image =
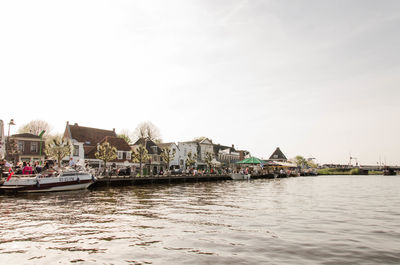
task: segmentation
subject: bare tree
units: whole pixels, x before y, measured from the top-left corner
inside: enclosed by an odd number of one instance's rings
[[[45,121],[41,120],[35,120],[23,125],[23,126],[19,128],[18,132],[21,133],[30,133],[35,135],[39,135],[42,131],[46,131],[44,133],[45,138],[46,137],[50,134],[51,130],[51,126]]]
[[[145,122],[142,122],[137,126],[135,130],[134,135],[137,138],[135,139],[140,139],[142,138],[153,141],[157,143],[161,142],[161,136],[160,131],[154,124],[149,121]]]

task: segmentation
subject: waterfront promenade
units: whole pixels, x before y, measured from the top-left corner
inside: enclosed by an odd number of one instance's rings
[[[98,179],[91,187],[91,188],[107,186],[125,186],[138,185],[157,184],[174,183],[197,182],[213,181],[232,180],[230,176],[226,174],[217,174],[195,175],[184,174],[182,175],[171,175],[167,176],[163,175],[141,176],[114,176],[106,177],[98,176],[97,179]],[[250,178],[255,179],[273,179],[275,175],[271,174],[255,174]]]

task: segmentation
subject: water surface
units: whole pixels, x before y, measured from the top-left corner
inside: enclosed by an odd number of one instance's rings
[[[10,196],[0,196],[0,264],[212,264],[400,264],[400,176],[320,176],[270,180],[232,181],[105,188],[96,190]]]

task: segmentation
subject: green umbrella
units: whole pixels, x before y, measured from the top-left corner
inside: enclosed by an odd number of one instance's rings
[[[261,164],[262,162],[261,160],[255,157],[251,157],[235,163],[240,164]]]

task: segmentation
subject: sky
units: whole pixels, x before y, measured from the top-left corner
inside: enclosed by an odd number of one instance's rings
[[[140,122],[150,121],[158,127],[164,141],[187,141],[200,136],[211,138],[213,142],[248,150],[256,157],[268,158],[278,146],[289,158],[298,155],[315,158],[318,163],[349,163],[349,156],[356,157],[360,164],[383,163],[400,166],[400,87],[400,1],[340,0],[297,0],[131,0],[8,1],[0,0],[0,87],[2,95],[0,117],[6,124],[12,117],[17,125],[11,127],[11,134],[16,133],[19,127],[33,120],[45,120],[53,127],[52,133],[63,132],[67,121],[83,126],[120,131],[135,129]]]

